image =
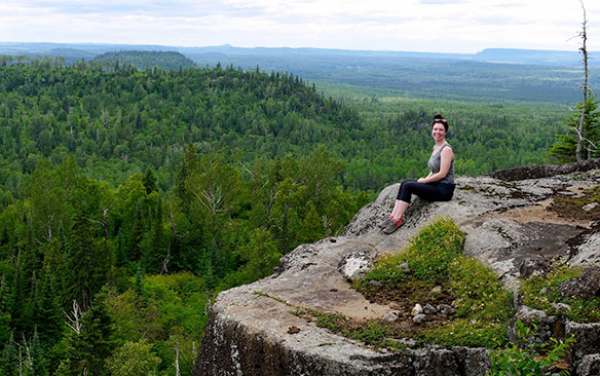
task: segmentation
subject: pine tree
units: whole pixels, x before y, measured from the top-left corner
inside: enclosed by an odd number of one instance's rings
[[[277,244],[273,238],[272,234],[268,231],[264,231],[256,228],[251,235],[247,244],[242,247],[242,256],[246,258],[248,262],[245,267],[246,272],[251,276],[256,279],[262,278],[272,274],[274,268],[278,263],[281,256],[277,249]]]
[[[65,340],[65,345],[70,349],[67,354],[66,358],[60,364],[56,373],[57,376],[78,376],[83,374],[93,376],[103,376],[108,375],[108,371],[106,367],[106,360],[111,356],[114,345],[111,319],[105,304],[104,295],[100,294],[94,301],[94,303],[90,309],[81,316],[81,328],[79,334],[75,331],[71,332]]]
[[[11,333],[10,328],[11,316],[10,311],[13,305],[12,300],[11,288],[4,274],[0,275],[0,344],[8,341],[10,333]]]
[[[18,369],[18,352],[14,340],[14,336],[12,332],[11,332],[9,337],[5,344],[3,349],[0,355],[0,376],[16,376],[19,374]]]
[[[175,191],[181,202],[182,211],[186,214],[189,214],[191,203],[191,198],[186,187],[187,181],[192,173],[197,172],[199,161],[193,144],[189,144],[183,157],[177,177]]]
[[[148,195],[154,191],[156,191],[156,184],[157,180],[156,175],[152,168],[149,166],[146,170],[144,177],[142,181],[145,188]]]
[[[300,228],[297,234],[297,239],[298,243],[311,243],[317,240],[322,239],[325,235],[325,231],[324,224],[322,219],[317,211],[315,206],[311,204],[309,212],[306,216],[302,221]]]
[[[147,273],[157,274],[163,272],[168,272],[168,270],[163,270],[163,268],[168,266],[163,265],[165,261],[166,255],[164,244],[163,216],[162,203],[162,199],[159,198],[157,205],[152,231],[149,238],[150,242],[146,242],[143,252],[142,263]]]
[[[35,309],[33,316],[33,320],[37,328],[35,333],[43,343],[48,344],[54,343],[59,340],[62,332],[62,311],[55,285],[55,280],[53,275],[49,274],[44,279],[37,289],[34,304]]]
[[[25,369],[24,376],[47,376],[49,373],[47,368],[46,361],[44,353],[37,330],[36,330],[30,345],[26,346],[26,349],[28,353],[27,360],[25,363]]]
[[[581,156],[583,160],[600,157],[600,101],[597,94],[590,94],[587,100],[586,116],[583,123],[582,139],[583,145]],[[560,163],[573,162],[577,160],[577,145],[580,139],[578,132],[578,128],[580,124],[583,102],[577,104],[576,109],[564,123],[567,128],[566,134],[556,136],[558,140],[551,147],[549,153],[550,157]]]

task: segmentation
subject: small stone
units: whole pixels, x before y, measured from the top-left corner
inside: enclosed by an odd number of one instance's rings
[[[543,287],[539,292],[541,294],[547,295],[551,292],[550,291],[547,287]]]
[[[427,315],[433,315],[437,313],[437,309],[431,305],[430,304],[426,304],[423,308],[423,313],[425,313]]]
[[[594,202],[589,204],[588,204],[582,207],[583,210],[587,212],[589,212],[597,208],[600,204],[596,202]]]
[[[294,326],[288,328],[288,334],[296,334],[300,332],[300,329],[298,327]]]
[[[397,314],[393,312],[389,312],[384,316],[384,320],[388,321],[389,322],[394,322],[398,320],[398,318]]]
[[[422,314],[419,314],[414,317],[413,318],[413,322],[416,324],[422,324],[426,319],[426,315]]]
[[[442,292],[442,286],[438,285],[436,285],[431,291],[431,293],[438,293]]]
[[[417,303],[414,307],[411,312],[411,315],[414,317],[418,315],[422,314],[423,310],[422,306],[421,305]]]
[[[438,313],[446,315],[451,315],[456,313],[456,309],[453,307],[449,305],[445,304],[441,304],[437,306],[437,309]]]
[[[408,271],[410,271],[410,268],[408,263],[406,262],[403,263],[398,266],[401,269]]]
[[[369,280],[369,286],[373,287],[377,287],[378,288],[383,287],[383,284],[380,282],[375,280],[371,280],[370,282]]]
[[[561,303],[551,303],[551,305],[554,309],[560,313],[564,313],[563,314],[568,312],[571,311],[571,306],[567,304]]]
[[[336,243],[337,242],[337,238],[333,237],[331,237],[330,240],[331,243]]]

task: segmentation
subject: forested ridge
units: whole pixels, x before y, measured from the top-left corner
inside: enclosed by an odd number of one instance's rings
[[[177,70],[181,68],[191,68],[196,65],[193,61],[182,54],[174,51],[112,51],[94,57],[94,60],[99,61],[106,65],[113,66],[117,64],[123,64],[130,65],[142,70],[150,68],[159,68],[167,70]]]
[[[139,70],[129,65],[93,62],[62,66],[61,59],[25,61],[1,58],[0,71],[0,375],[81,375],[120,375],[132,368],[147,374],[189,374],[206,319],[207,303],[214,292],[270,275],[280,256],[298,245],[339,233],[360,207],[370,200],[369,194],[403,177],[423,175],[431,146],[429,126],[433,112],[444,111],[451,123],[450,143],[456,148],[458,174],[477,174],[503,167],[542,162],[567,109],[547,106],[539,110],[446,102],[385,102],[376,99],[347,104],[322,96],[315,87],[292,75],[226,67]]]

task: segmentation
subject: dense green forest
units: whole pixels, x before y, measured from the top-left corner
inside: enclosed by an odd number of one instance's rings
[[[430,121],[434,112],[444,112],[451,124],[449,140],[455,148],[457,174],[480,174],[499,168],[542,162],[569,111],[565,106],[547,105],[470,104],[461,102],[366,99],[344,102],[323,96],[316,88],[294,75],[229,67],[138,70],[132,65],[94,61],[66,66],[62,60],[1,58],[0,66],[0,375],[121,375],[134,368],[147,375],[189,374],[200,340],[210,299],[216,292],[269,275],[281,256],[301,244],[339,233],[357,211],[387,184],[423,174],[431,146]]]
[[[461,174],[472,175],[490,172],[496,169],[542,162],[555,134],[560,133],[569,111],[566,106],[529,104],[511,106],[500,104],[470,104],[459,102],[370,99],[351,102],[323,98],[314,85],[307,85],[297,76],[221,67],[172,71],[157,69],[141,71],[129,66],[119,68],[116,64],[110,72],[98,61],[65,67],[49,60],[37,60],[30,66],[5,59],[0,74],[0,112],[2,149],[0,153],[0,188],[17,193],[22,176],[32,172],[38,158],[48,158],[57,165],[72,153],[89,177],[110,182],[112,187],[125,182],[130,175],[151,166],[158,173],[158,184],[165,191],[173,185],[178,164],[187,145],[192,143],[200,153],[217,150],[246,163],[265,157],[306,155],[321,146],[333,151],[348,164],[341,177],[343,186],[355,190],[376,190],[403,177],[415,176],[426,172],[424,164],[430,145],[428,126],[433,113],[441,110],[451,121],[450,142],[457,148]]]
[[[94,60],[100,61],[111,67],[121,64],[127,64],[142,70],[159,67],[166,70],[177,70],[181,68],[191,68],[196,65],[193,61],[182,54],[174,51],[112,51],[94,57]]]

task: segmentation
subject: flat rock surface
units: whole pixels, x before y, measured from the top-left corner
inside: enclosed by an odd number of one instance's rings
[[[391,312],[390,306],[371,303],[350,287],[350,283],[337,271],[338,264],[344,256],[354,252],[364,252],[374,259],[386,252],[399,252],[418,231],[438,215],[450,216],[466,234],[464,253],[483,260],[499,275],[508,288],[517,289],[520,264],[529,259],[542,260],[556,258],[597,259],[598,252],[590,251],[590,246],[599,240],[591,222],[571,220],[559,216],[547,209],[556,195],[576,196],[584,189],[600,183],[600,173],[594,170],[567,175],[509,182],[488,177],[458,178],[453,201],[428,203],[415,198],[408,212],[402,228],[391,235],[384,235],[376,225],[391,211],[399,184],[383,189],[377,200],[360,210],[341,235],[334,239],[328,238],[313,244],[300,246],[282,259],[280,268],[275,275],[248,285],[221,292],[213,307],[194,375],[291,375],[377,375],[398,374],[428,374],[415,368],[420,362],[415,361],[415,352],[406,359],[397,354],[383,354],[360,343],[333,334],[293,314],[299,308],[341,313],[356,320],[384,318]],[[272,357],[271,363],[252,363],[255,356]],[[295,370],[286,364],[302,358],[303,365]],[[569,245],[567,240],[585,235],[576,245]],[[251,371],[252,367],[258,367],[260,371]]]

